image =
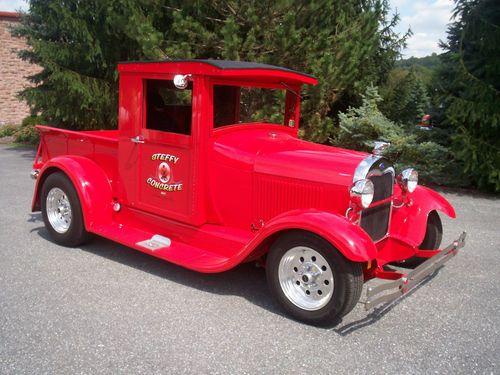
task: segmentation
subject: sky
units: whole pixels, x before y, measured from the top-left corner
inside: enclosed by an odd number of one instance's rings
[[[438,47],[439,40],[446,41],[446,36],[447,24],[451,22],[451,16],[454,6],[453,0],[390,0],[392,12],[397,11],[400,15],[401,20],[395,31],[403,35],[410,27],[414,35],[408,41],[407,49],[403,51],[404,57],[407,58],[412,56],[419,57],[427,56],[434,52],[439,54],[443,51]]]
[[[23,0],[0,0],[0,11],[4,11],[11,12],[16,11],[20,9],[25,10],[27,10],[28,6],[27,5],[27,1]]]
[[[451,15],[453,8],[453,0],[390,0],[392,13],[397,10],[400,15],[401,20],[395,31],[403,35],[410,27],[413,33],[412,37],[408,41],[408,46],[403,52],[403,56],[407,58],[412,56],[421,57],[429,55],[434,52],[439,54],[443,51],[438,47],[439,40],[445,40],[447,24],[451,21]],[[21,9],[26,11],[28,7],[26,0],[0,0],[0,11],[15,11]]]

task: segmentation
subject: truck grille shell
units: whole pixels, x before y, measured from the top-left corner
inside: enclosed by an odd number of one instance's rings
[[[374,207],[369,207],[361,212],[360,226],[367,232],[374,241],[377,241],[383,238],[388,232],[392,207],[392,200],[378,205]],[[374,196],[372,204],[391,197],[393,190],[394,176],[392,169],[381,174],[376,174],[368,177],[372,182],[374,186]]]

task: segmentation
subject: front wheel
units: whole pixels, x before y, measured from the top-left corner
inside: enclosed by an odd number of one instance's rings
[[[89,235],[84,226],[82,211],[77,193],[72,183],[66,175],[61,172],[57,172],[48,176],[43,184],[41,195],[41,210],[44,223],[49,233],[56,243],[65,246],[73,247],[82,244],[88,240]]]
[[[442,227],[442,223],[438,213],[435,211],[431,211],[429,214],[427,223],[425,236],[422,242],[419,247],[420,250],[434,250],[439,249],[441,244],[443,231]],[[427,258],[422,258],[414,256],[408,259],[401,263],[402,267],[414,268],[421,264],[427,260]]]
[[[297,231],[282,236],[274,243],[267,258],[266,270],[269,287],[272,294],[287,312],[292,316],[297,319],[310,324],[322,326],[330,326],[338,322],[340,318],[350,312],[359,300],[363,284],[363,274],[361,265],[347,260],[329,243],[322,238],[308,232]]]

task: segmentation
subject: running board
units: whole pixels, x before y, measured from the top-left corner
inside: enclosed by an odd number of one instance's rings
[[[142,230],[129,225],[112,223],[108,225],[95,228],[93,232],[101,236],[112,240],[134,249],[181,266],[200,272],[208,273],[225,271],[233,266],[231,259],[220,254],[212,252],[205,247],[191,245],[184,242],[179,237],[168,237]]]

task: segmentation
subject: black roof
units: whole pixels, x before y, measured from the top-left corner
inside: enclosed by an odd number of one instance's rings
[[[252,69],[263,69],[284,71],[302,75],[314,78],[310,75],[301,72],[278,66],[260,63],[242,61],[220,60],[213,60],[208,59],[204,60],[191,60],[193,61],[197,61],[209,64],[214,66],[222,70],[229,70]]]
[[[240,61],[225,60],[203,59],[180,59],[178,60],[171,60],[149,61],[136,61],[120,62],[121,64],[132,63],[166,63],[170,62],[174,63],[185,62],[196,62],[208,64],[222,70],[240,70],[257,69],[274,70],[293,73],[308,77],[315,79],[312,75],[282,67],[266,64],[252,62]]]

